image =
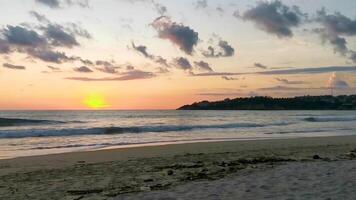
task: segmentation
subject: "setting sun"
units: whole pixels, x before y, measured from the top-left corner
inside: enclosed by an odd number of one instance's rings
[[[87,107],[93,109],[100,109],[109,107],[111,105],[108,105],[103,95],[95,94],[87,96],[84,102]]]

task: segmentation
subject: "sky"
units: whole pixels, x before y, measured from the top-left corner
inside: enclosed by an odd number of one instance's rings
[[[60,110],[105,109],[173,109],[196,101],[255,96],[290,97],[304,95],[329,95],[332,89],[336,95],[352,94],[356,93],[356,1],[352,0],[257,0],[120,0],[1,0],[0,15],[0,110]]]

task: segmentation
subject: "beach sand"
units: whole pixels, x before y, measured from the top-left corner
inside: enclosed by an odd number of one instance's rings
[[[151,199],[288,199],[356,199],[355,189],[356,179],[356,136],[340,136],[332,137],[262,140],[242,141],[209,142],[135,147],[71,153],[0,160],[0,199]]]

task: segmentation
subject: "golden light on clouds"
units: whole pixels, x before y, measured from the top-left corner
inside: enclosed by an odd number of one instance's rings
[[[100,109],[109,108],[110,106],[107,102],[105,98],[102,94],[90,94],[85,98],[84,102],[87,107],[91,109]]]

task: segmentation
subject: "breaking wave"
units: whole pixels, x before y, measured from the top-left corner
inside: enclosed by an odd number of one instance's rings
[[[103,135],[133,133],[146,133],[151,132],[155,133],[166,132],[170,132],[189,131],[203,129],[221,129],[244,128],[254,128],[270,126],[285,126],[291,123],[280,122],[282,123],[259,124],[249,123],[236,123],[226,124],[204,125],[177,125],[155,126],[144,126],[122,127],[106,127],[84,128],[62,129],[42,129],[20,130],[6,130],[0,132],[0,138],[16,138],[39,137],[69,136],[88,135]]]

